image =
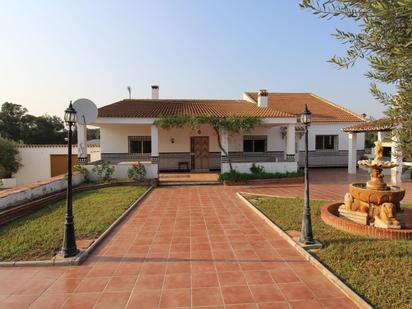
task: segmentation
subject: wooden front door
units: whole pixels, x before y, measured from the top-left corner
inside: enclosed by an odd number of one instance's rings
[[[194,162],[194,169],[197,170],[208,170],[209,168],[209,137],[193,137],[193,141],[192,139],[193,144]]]

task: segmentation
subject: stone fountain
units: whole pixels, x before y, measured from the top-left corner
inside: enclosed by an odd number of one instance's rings
[[[404,216],[403,211],[400,206],[400,201],[404,198],[405,190],[397,186],[388,186],[384,181],[383,169],[389,169],[397,166],[394,162],[382,161],[383,153],[382,143],[378,140],[375,144],[375,158],[372,160],[359,160],[358,165],[371,168],[370,180],[365,183],[353,183],[349,185],[349,193],[346,193],[343,204],[339,207],[339,216],[364,225],[371,225],[376,227],[394,229],[401,229],[404,225]]]

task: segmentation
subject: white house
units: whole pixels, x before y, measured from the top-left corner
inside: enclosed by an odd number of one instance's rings
[[[248,172],[253,162],[264,166],[266,171],[277,172],[296,171],[302,163],[304,145],[302,126],[298,123],[299,114],[303,111],[306,103],[312,114],[312,123],[309,130],[310,165],[314,167],[341,166],[348,166],[348,140],[346,134],[340,129],[365,121],[362,117],[338,105],[310,93],[268,93],[265,89],[258,92],[245,92],[241,100],[160,99],[159,98],[159,86],[152,86],[152,99],[127,99],[99,108],[97,120],[92,124],[100,128],[101,158],[114,164],[138,161],[144,163],[152,176],[157,178],[158,172],[184,170],[196,171],[219,170],[223,172],[228,171],[228,160],[218,146],[217,136],[211,127],[205,125],[194,130],[187,128],[164,130],[156,127],[153,123],[157,118],[182,115],[223,117],[233,115],[248,115],[262,118],[262,124],[251,132],[228,136],[226,132],[221,132],[221,141],[224,148],[228,151],[230,160],[238,171]],[[364,148],[364,134],[358,136],[356,144],[357,156],[362,155]]]

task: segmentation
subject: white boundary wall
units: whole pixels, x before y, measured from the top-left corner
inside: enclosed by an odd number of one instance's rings
[[[67,145],[20,145],[18,148],[22,166],[13,176],[17,181],[17,186],[40,180],[46,179],[51,177],[51,162],[50,155],[67,155]],[[90,156],[91,162],[100,160],[100,147],[96,146],[88,147],[87,152]],[[73,146],[73,155],[77,155],[77,146]]]
[[[264,167],[264,171],[270,173],[280,173],[293,172],[297,172],[298,167],[296,162],[256,162],[255,165]],[[251,173],[250,169],[253,163],[232,163],[233,169],[239,172],[244,173]],[[222,173],[229,172],[230,168],[228,163],[222,163]]]
[[[42,181],[36,182],[23,186],[19,188],[15,188],[7,190],[0,192],[0,210],[8,207],[23,203],[48,194],[56,192],[61,191],[67,188],[67,180],[62,176],[58,176]],[[74,187],[80,184],[84,181],[84,176],[80,173],[73,173],[72,183]]]

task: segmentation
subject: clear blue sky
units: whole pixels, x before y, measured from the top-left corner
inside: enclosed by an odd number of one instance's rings
[[[160,98],[241,98],[242,92],[265,88],[273,92],[313,92],[355,111],[379,116],[384,107],[369,94],[369,80],[363,75],[368,69],[366,62],[347,70],[338,70],[326,61],[335,53],[342,54],[344,47],[331,36],[335,28],[356,29],[352,22],[338,20],[324,21],[298,7],[298,1],[291,0],[275,1],[203,0],[111,1],[100,0],[92,1],[0,1],[0,103],[6,101],[21,104],[34,114],[48,114],[61,116],[69,101],[84,97],[93,100],[99,107],[127,97],[127,85],[132,86],[132,96],[136,98],[150,97],[150,84],[160,84]]]

